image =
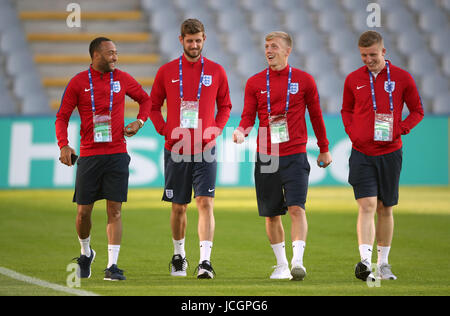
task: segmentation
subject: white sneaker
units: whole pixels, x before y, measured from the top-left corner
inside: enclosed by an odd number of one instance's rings
[[[377,277],[381,280],[395,280],[398,278],[392,273],[391,269],[391,266],[388,264],[384,263],[379,266],[378,267],[378,273]]]
[[[291,280],[296,281],[303,281],[306,276],[306,269],[303,265],[299,264],[292,264],[292,267],[290,272],[292,277],[291,276]]]
[[[374,282],[376,281],[376,279],[372,272],[371,264],[367,261],[366,260],[359,262],[355,267],[355,277],[363,281],[367,281],[368,280]]]
[[[288,264],[282,264],[272,267],[275,269],[272,274],[271,273],[270,279],[291,279],[292,277],[291,273],[290,272]]]
[[[170,268],[171,266],[171,275],[174,276],[183,276],[183,277],[187,275],[186,270],[187,272],[188,264],[186,258],[182,258],[179,254],[173,256],[171,261],[169,265]]]

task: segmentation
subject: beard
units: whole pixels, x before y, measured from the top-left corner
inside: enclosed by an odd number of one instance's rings
[[[102,72],[106,73],[107,72],[113,72],[115,68],[115,66],[113,67],[109,64],[111,63],[106,60],[107,59],[102,59],[102,61],[100,65],[98,66],[101,68]],[[114,63],[115,65],[115,62]]]
[[[184,49],[184,53],[190,58],[194,59],[200,56],[202,52],[202,48],[201,48],[197,50],[193,50],[189,51],[186,49]]]

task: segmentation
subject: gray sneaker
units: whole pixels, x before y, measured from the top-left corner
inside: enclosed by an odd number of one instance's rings
[[[378,278],[382,280],[395,280],[398,278],[392,273],[391,269],[391,266],[388,264],[382,263],[378,268]]]

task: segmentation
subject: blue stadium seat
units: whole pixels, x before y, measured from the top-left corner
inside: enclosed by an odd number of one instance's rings
[[[261,11],[254,12],[251,16],[251,21],[250,26],[251,24],[252,29],[260,33],[266,34],[275,30],[279,30],[281,25],[281,20],[279,15],[271,10],[265,10]]]
[[[419,20],[419,25],[421,28],[423,30],[430,33],[437,32],[441,29],[447,29],[449,26],[449,17],[448,12],[445,13],[439,9],[436,8],[435,10],[427,10],[424,12],[420,13]],[[447,42],[449,39],[447,37]]]
[[[290,32],[292,36],[296,34],[301,31],[302,32],[308,32],[311,30],[316,31],[313,20],[313,16],[310,12],[303,9],[295,8],[286,12],[284,16],[284,26],[288,32]]]
[[[347,23],[345,14],[340,11],[325,11],[319,13],[318,24],[320,29],[325,32],[329,32],[345,28],[347,27]]]
[[[409,65],[408,70],[415,76],[422,76],[435,73],[440,69],[439,65],[436,59],[432,54],[427,51],[419,51],[419,52],[411,54],[409,58]]]
[[[433,106],[433,113],[436,114],[441,114],[450,115],[450,92],[445,92],[447,93],[441,94],[435,98],[434,97]]]

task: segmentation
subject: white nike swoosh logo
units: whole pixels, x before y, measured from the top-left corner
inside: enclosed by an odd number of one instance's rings
[[[367,85],[362,85],[364,86],[357,86],[357,90],[359,90],[365,87]]]
[[[172,83],[178,82],[179,80],[180,79],[173,80],[172,78]]]
[[[260,93],[263,94],[267,93],[267,91],[262,91],[261,89]]]
[[[85,88],[84,91],[86,92],[90,91],[90,88],[88,89]]]
[[[214,189],[208,189],[208,192],[214,192],[216,190]]]

